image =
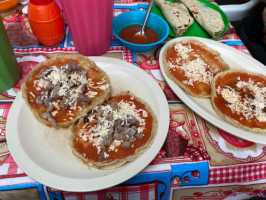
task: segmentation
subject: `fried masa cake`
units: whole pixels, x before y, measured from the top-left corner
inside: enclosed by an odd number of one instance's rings
[[[37,120],[47,126],[56,128],[67,127],[73,124],[77,119],[86,115],[88,111],[89,111],[106,100],[110,96],[111,92],[110,81],[106,73],[101,69],[91,60],[83,56],[66,55],[52,58],[38,64],[29,74],[22,83],[22,97],[30,108]]]
[[[88,165],[92,165],[95,167],[102,169],[113,169],[121,166],[128,162],[136,159],[150,147],[157,131],[157,118],[148,104],[141,99],[128,93],[126,93],[111,97],[101,105],[97,106],[89,112],[87,116],[78,120],[73,127],[72,130],[74,136],[73,141],[73,153],[80,159]]]
[[[186,92],[191,95],[197,97],[201,98],[205,98],[210,97],[211,93],[211,82],[214,76],[218,73],[227,70],[229,67],[223,60],[218,52],[208,47],[200,41],[192,39],[187,39],[172,43],[163,53],[163,64],[164,70],[168,78],[169,78]]]
[[[228,70],[228,71],[217,74],[213,80],[212,85],[212,91],[211,98],[213,107],[218,116],[235,126],[252,132],[257,132],[266,133],[266,76],[245,71],[241,70]]]

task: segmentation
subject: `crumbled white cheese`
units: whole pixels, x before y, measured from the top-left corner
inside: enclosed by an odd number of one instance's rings
[[[142,116],[144,117],[148,117],[148,113],[143,109],[140,109],[141,112],[142,110]]]
[[[100,137],[96,137],[98,138],[94,139],[93,143],[93,147],[94,145],[97,149],[97,154],[100,154],[101,150],[101,144],[103,140],[104,139]]]
[[[225,88],[218,87],[217,93],[222,95],[222,96],[228,103],[227,105],[234,113],[241,114],[248,120],[254,118],[261,122],[266,122],[266,112],[265,114],[264,109],[266,106],[266,87],[263,87],[261,82],[260,84],[259,82],[255,84],[253,80],[249,79],[249,81],[242,81],[239,76],[237,79],[236,87],[239,89],[237,90],[229,86]],[[249,98],[251,97],[247,95],[243,97],[239,94],[241,93],[237,91],[242,91],[245,92],[245,91],[249,93],[251,92],[251,95],[255,98]]]
[[[143,132],[144,128],[145,127],[138,127],[137,129],[138,133],[139,133]]]
[[[105,152],[103,152],[104,157],[105,159],[109,157],[109,154]]]
[[[52,104],[56,109],[57,110],[61,109],[60,108],[59,105],[59,101],[55,102],[52,102]]]
[[[196,82],[201,82],[205,83],[209,85],[214,76],[219,70],[217,69],[213,69],[197,54],[193,50],[190,45],[184,45],[180,43],[174,45],[174,47],[180,58],[177,58],[174,62],[171,60],[168,61],[168,66],[173,70],[179,69],[184,71],[184,75],[188,79],[183,81],[184,84],[194,86],[195,81]],[[180,61],[183,60],[183,62]],[[194,55],[192,56],[189,55]]]
[[[148,113],[143,109],[136,109],[134,102],[130,101],[125,101],[121,100],[118,104],[119,109],[118,110],[114,110],[110,105],[104,105],[96,106],[92,111],[92,113],[100,107],[103,111],[102,116],[97,118],[98,122],[97,124],[89,128],[86,132],[86,133],[79,134],[79,138],[80,137],[85,141],[90,140],[97,149],[98,154],[100,154],[100,149],[102,148],[101,143],[103,142],[103,138],[107,135],[109,130],[111,126],[113,126],[115,121],[118,119],[125,121],[127,120],[129,115],[133,116],[138,120],[140,125],[137,130],[140,133],[144,130],[145,126],[145,119],[141,118],[144,117],[144,118],[148,117]],[[115,139],[109,147],[110,152],[111,151],[115,150],[117,146],[121,145],[121,141],[116,140]],[[89,121],[93,121],[96,115],[92,114],[88,117]],[[112,120],[108,120],[106,119],[109,114],[110,114],[114,115]]]
[[[69,117],[70,116],[74,116],[74,115],[70,109],[68,112]]]
[[[114,140],[109,147],[108,151],[114,151],[116,147],[120,146],[122,142],[118,140]]]
[[[59,83],[63,83],[67,82],[68,78],[66,74],[65,72],[64,74],[64,70],[60,70],[60,68],[55,66],[53,66],[51,67],[52,71],[47,77],[50,81],[51,80],[53,85],[55,85]]]
[[[95,96],[99,93],[94,91],[89,91],[85,94],[90,98],[96,97]]]
[[[183,58],[181,59],[188,59],[189,57],[189,53],[193,52],[193,50],[190,45],[188,45],[186,46],[179,43],[178,43],[176,44],[175,44],[174,48],[177,53],[178,51],[179,55]]]
[[[30,93],[34,98],[35,96],[31,91]]]
[[[109,87],[111,86],[109,84],[105,84],[98,87],[102,90],[105,90]]]
[[[68,68],[68,64],[63,66],[58,67],[53,65],[51,68],[47,69],[48,75],[39,79],[34,81],[33,84],[36,90],[42,90],[42,88],[46,88],[49,83],[52,83],[53,88],[60,85],[58,92],[59,97],[63,98],[65,102],[64,103],[69,106],[71,110],[76,110],[77,100],[82,92],[82,88],[84,84],[89,87],[87,93],[83,96],[91,98],[94,97],[99,93],[95,92],[89,90],[93,88],[93,87],[102,90],[104,90],[109,87],[109,85],[104,78],[96,82],[91,79],[92,78],[87,79],[87,76],[83,74],[79,74],[75,72],[70,74],[65,73]],[[47,91],[42,92],[42,100],[45,98],[49,98],[53,96],[54,89],[49,95]],[[59,111],[60,109],[59,103],[59,99],[57,102],[52,102],[56,110]],[[75,82],[75,87],[69,87],[69,81]],[[69,113],[70,117],[75,115],[70,112]],[[79,110],[83,109],[80,106]]]
[[[106,82],[105,78],[101,78],[103,79],[99,81],[95,84],[100,85],[107,83]]]
[[[209,65],[204,62],[200,57],[197,57],[196,59],[189,61],[187,61],[183,63],[180,65],[173,64],[172,62],[168,62],[169,67],[173,69],[173,70],[178,69],[180,69],[184,71],[184,74],[188,80],[183,81],[185,84],[193,86],[195,82],[202,82],[207,84],[211,84],[210,83],[214,75],[215,71],[211,69]]]
[[[55,116],[58,112],[58,110],[54,110],[56,111],[51,112],[52,116]]]

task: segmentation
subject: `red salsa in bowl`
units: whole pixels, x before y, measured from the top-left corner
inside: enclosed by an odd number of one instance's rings
[[[158,35],[156,32],[156,31],[149,27],[145,27],[144,32],[145,32],[145,36],[139,34],[135,34],[141,31],[142,26],[140,25],[130,25],[132,26],[125,27],[120,33],[120,37],[125,40],[132,43],[139,44],[150,44],[158,41],[159,39]]]

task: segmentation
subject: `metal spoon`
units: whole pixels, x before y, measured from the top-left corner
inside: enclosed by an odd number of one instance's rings
[[[144,30],[147,22],[150,15],[151,11],[152,8],[155,0],[151,0],[151,1],[147,10],[145,17],[144,22],[142,26],[141,31],[138,32],[134,35],[140,35],[144,37],[146,37],[145,32]]]

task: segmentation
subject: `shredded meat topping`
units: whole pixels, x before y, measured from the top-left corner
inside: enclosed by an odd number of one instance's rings
[[[99,145],[100,149],[98,152],[99,155],[97,160],[101,161],[105,158],[104,156],[108,154],[105,147],[111,148],[111,146],[114,142],[118,142],[122,148],[130,148],[133,142],[139,139],[142,139],[143,137],[142,129],[139,129],[141,122],[134,116],[129,114],[125,114],[117,117],[117,114],[121,108],[120,109],[119,103],[112,101],[106,101],[106,104],[98,106],[88,113],[88,115],[80,120],[84,120],[82,122],[86,124],[92,121],[97,121],[97,125],[94,126],[90,129],[94,132],[89,136],[85,135],[81,133],[79,137],[84,137],[85,142],[87,139],[91,141],[99,141],[99,138],[102,138]]]
[[[56,123],[51,113],[55,110],[55,106],[59,109],[65,110],[72,107],[75,107],[78,102],[82,105],[86,105],[91,102],[91,98],[87,97],[85,94],[87,87],[87,71],[75,62],[71,62],[68,64],[60,67],[54,66],[50,68],[45,68],[41,70],[37,76],[38,80],[34,81],[34,85],[37,89],[41,91],[40,95],[36,97],[36,103],[41,106],[46,106],[46,111],[40,115],[42,118],[47,120],[53,125],[57,124]]]

